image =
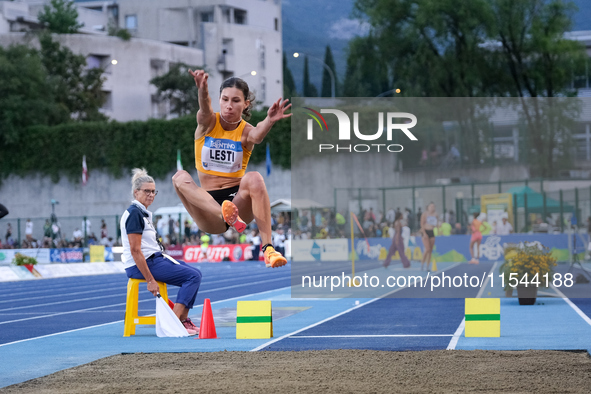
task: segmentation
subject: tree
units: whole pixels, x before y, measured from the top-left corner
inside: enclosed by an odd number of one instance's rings
[[[297,95],[297,93],[294,78],[292,73],[288,66],[285,51],[283,54],[283,98],[290,98],[295,95]]]
[[[17,45],[6,48],[0,47],[0,145],[16,143],[27,127],[36,124],[49,124],[59,110],[53,103],[53,98],[47,80],[47,73],[36,50],[22,45]]]
[[[569,151],[572,144],[570,131],[567,125],[572,118],[576,118],[576,108],[568,107],[566,101],[558,100],[530,100],[523,97],[560,97],[576,95],[576,89],[571,88],[572,78],[585,70],[586,55],[584,46],[578,42],[564,38],[565,34],[572,28],[571,14],[576,8],[574,4],[557,0],[523,0],[518,2],[506,0],[493,0],[492,5],[495,18],[493,36],[501,45],[500,50],[494,53],[503,64],[506,71],[506,90],[509,95],[522,98],[522,114],[526,120],[526,132],[523,139],[529,149],[525,152],[534,169],[534,175],[543,176],[554,176],[558,170],[571,164]]]
[[[330,46],[331,45],[327,45],[325,50],[324,63],[332,70],[334,77],[334,83],[335,95],[338,96],[337,91],[338,81],[337,77],[335,64]],[[332,93],[332,82],[331,77],[328,70],[324,69],[322,80],[321,97],[331,97]]]
[[[547,97],[573,95],[574,91],[568,88],[571,76],[577,74],[577,67],[583,64],[584,52],[581,45],[564,37],[570,26],[570,13],[573,7],[571,2],[562,0],[473,0],[469,1],[447,0],[356,0],[355,15],[366,19],[372,27],[370,36],[354,40],[350,45],[346,83],[346,89],[355,89],[364,94],[371,73],[360,66],[366,60],[387,65],[388,73],[393,82],[406,96],[427,97],[486,97],[490,96]],[[524,106],[528,127],[527,138],[534,153],[527,156],[540,175],[549,176],[555,173],[556,151],[564,158],[569,142],[568,133],[551,126],[561,124],[555,120],[546,122],[547,132],[541,133],[538,128],[543,122],[543,114]],[[471,163],[481,163],[488,140],[474,131],[478,120],[474,118],[474,109],[459,108],[460,123],[459,140],[465,147],[461,154]],[[376,45],[370,45],[374,36]],[[373,47],[373,53],[366,53]]]
[[[166,74],[154,78],[149,82],[157,88],[157,95],[160,100],[167,100],[170,104],[170,112],[179,116],[187,115],[196,113],[199,109],[198,96],[198,89],[196,89],[194,80],[188,72],[188,69],[196,70],[197,69],[204,69],[201,67],[195,67],[189,66],[183,63],[177,63],[170,66],[170,70]]]
[[[310,81],[308,61],[308,57],[306,55],[304,63],[303,89],[303,93],[304,97],[318,97],[318,92],[316,86],[313,85]]]
[[[41,34],[39,38],[41,46],[41,60],[47,72],[50,90],[56,102],[62,109],[62,116],[58,121],[64,122],[74,119],[82,121],[98,121],[108,119],[100,111],[105,99],[102,89],[104,79],[103,74],[104,70],[100,68],[86,69],[86,58],[82,55],[75,54],[68,48],[53,40],[52,35],[46,32]]]
[[[349,55],[347,61],[347,67],[345,76],[344,97],[374,97],[392,88],[388,76],[388,68],[383,57],[380,55],[378,46],[374,36],[371,34],[366,37],[356,37],[349,42]]]
[[[51,0],[50,5],[44,5],[43,10],[38,15],[38,19],[41,24],[46,26],[50,32],[60,34],[71,34],[78,33],[76,32],[85,25],[79,24],[77,20],[78,14],[76,7],[72,1],[64,0]]]

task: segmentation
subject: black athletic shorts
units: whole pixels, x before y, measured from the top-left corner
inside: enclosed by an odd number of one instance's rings
[[[215,199],[218,204],[222,205],[223,201],[227,200],[232,201],[233,199],[236,195],[239,189],[239,185],[225,189],[213,190],[207,192]]]
[[[425,232],[429,239],[430,238],[435,238],[434,231],[432,230],[425,230]]]

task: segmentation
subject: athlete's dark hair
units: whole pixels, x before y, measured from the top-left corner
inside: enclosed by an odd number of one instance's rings
[[[251,116],[251,112],[254,105],[255,97],[254,93],[250,91],[248,85],[245,81],[240,78],[235,77],[231,77],[222,82],[220,89],[220,95],[224,88],[228,88],[235,87],[242,91],[244,96],[245,101],[249,101],[249,105],[243,110],[242,116],[245,120],[249,120]]]

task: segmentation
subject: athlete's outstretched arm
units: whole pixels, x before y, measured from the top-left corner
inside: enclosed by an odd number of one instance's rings
[[[266,118],[250,130],[248,136],[248,142],[255,144],[261,143],[268,133],[275,122],[289,117],[293,114],[284,114],[291,107],[291,103],[288,104],[288,99],[282,101],[280,97],[269,109]]]
[[[203,70],[199,70],[193,71],[189,69],[188,71],[194,79],[198,92],[199,109],[197,113],[197,121],[198,125],[195,134],[195,140],[206,134],[215,124],[215,115],[211,103],[211,99],[208,90],[208,74]]]

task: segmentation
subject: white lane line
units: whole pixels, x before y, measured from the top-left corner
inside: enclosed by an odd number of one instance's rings
[[[76,288],[83,288],[87,289],[93,287],[98,287],[115,284],[121,284],[126,287],[127,281],[127,277],[125,277],[125,281],[120,281],[109,283],[92,283],[87,285],[71,286],[60,286],[53,288],[49,288],[42,290],[32,291],[28,292],[16,293],[7,294],[5,297],[13,296],[26,295],[27,296],[31,294],[38,293],[54,293],[61,289],[72,290]],[[207,285],[220,283],[240,280],[244,281],[245,280],[252,279],[260,277],[268,277],[270,274],[255,274],[257,275],[242,276],[238,276],[234,278],[230,278],[221,280],[207,281]],[[24,300],[21,298],[17,300],[10,300],[0,301],[0,303],[20,301]],[[48,297],[54,295],[48,295],[46,296],[40,296],[36,298],[41,298]],[[26,299],[35,299],[27,297]]]
[[[88,289],[88,288],[105,286],[108,285],[121,284],[125,285],[127,280],[123,281],[121,280],[116,282],[108,283],[103,282],[97,283],[91,283],[83,285],[73,286],[67,286],[67,285],[48,288],[42,290],[28,291],[17,293],[10,293],[5,296],[20,296],[22,295],[27,296],[31,294],[40,293],[56,292],[62,290],[62,289],[69,290],[80,288]],[[124,278],[127,279],[127,277]]]
[[[59,301],[41,304],[28,305],[15,307],[10,308],[0,309],[0,313],[3,312],[13,310],[21,310],[27,308],[34,308],[46,306],[57,305],[77,302],[93,300],[108,298],[126,296],[126,293],[116,293],[118,294],[113,294],[87,298]]]
[[[51,294],[40,296],[9,300],[0,301],[0,303],[10,303],[26,301],[37,299],[43,299],[51,297],[58,297],[63,298],[68,296],[84,294],[89,293],[97,293],[97,290],[89,290],[87,291],[77,292],[71,293],[67,293]],[[121,286],[116,287],[106,288],[101,288],[100,291],[103,292],[113,290],[121,290]]]
[[[309,329],[334,319],[345,314],[381,299],[382,298],[376,298],[368,301],[362,304],[353,307],[332,316],[324,319],[320,321],[307,326],[300,329],[267,342],[251,350],[253,352],[258,351],[274,343],[289,337],[291,337],[298,333],[302,332]]]
[[[0,322],[0,325],[18,322],[26,320],[38,319],[57,316],[81,312],[85,311],[98,309],[116,306],[126,305],[126,301],[122,303],[105,305],[91,308],[86,308],[77,310],[54,313],[44,315],[13,320],[8,321]],[[220,288],[201,291],[198,293],[201,294],[208,293],[216,291],[225,290],[232,288],[248,286],[255,284],[273,282],[280,280],[284,280],[284,278],[280,278],[278,279],[273,279],[265,281],[253,282],[237,285]],[[88,298],[87,300],[94,299],[112,297],[114,296],[103,296],[101,297]],[[153,300],[152,298],[143,300],[139,300],[138,303]],[[12,308],[1,310],[2,311],[17,309],[23,309],[21,308]],[[74,301],[64,301],[60,303],[72,302],[76,302]],[[116,296],[125,296],[126,294],[119,294]],[[54,305],[58,303],[56,303],[45,304],[48,305]],[[41,306],[42,304],[34,306]]]
[[[120,320],[112,322],[97,325],[71,330],[55,333],[45,335],[31,338],[24,339],[16,341],[3,344],[0,344],[0,347],[40,339],[54,336],[68,333],[75,332],[98,327],[119,323],[123,323],[125,320]],[[211,302],[211,304],[216,304],[236,300],[250,297],[255,296],[260,296],[267,293],[284,290],[289,288],[292,286],[288,286],[282,288],[269,290],[261,292],[248,294],[247,295],[239,296],[217,301]],[[195,308],[204,306],[200,304],[193,307]]]
[[[417,335],[410,334],[406,335],[402,334],[393,334],[391,335],[385,334],[383,335],[327,335],[321,336],[323,335],[315,336],[314,335],[308,336],[292,336],[289,338],[370,338],[393,337],[405,337],[403,338],[410,337],[452,337],[452,334],[415,334]]]
[[[566,296],[557,288],[554,285],[550,285],[566,303],[588,324],[591,325],[591,319]]]
[[[479,291],[476,296],[476,298],[481,298],[483,293],[485,290],[487,286],[490,279],[490,274],[495,271],[494,270],[496,267],[498,263],[499,262],[495,262],[491,268],[489,272],[486,277],[486,279],[484,283],[481,287]]]
[[[465,328],[465,318],[463,318],[460,324],[456,330],[451,340],[446,349],[447,350],[453,350],[455,349],[460,338]],[[493,264],[490,270],[485,282],[482,286],[477,294],[476,298],[481,298],[483,293],[487,286],[490,279],[490,273],[494,271],[498,262],[498,261]]]
[[[324,323],[345,314],[369,304],[381,299],[386,298],[390,295],[394,293],[402,290],[409,287],[404,287],[398,288],[381,296],[381,297],[372,299],[362,304],[355,306],[337,314],[305,327],[288,334],[282,336],[267,342],[249,351],[253,352],[258,351],[272,344],[281,340],[292,336],[298,333],[309,329]],[[456,263],[445,269],[440,272],[443,272],[449,270],[457,266],[462,263]]]
[[[465,326],[465,318],[463,318],[460,324],[454,334],[451,340],[446,349],[447,350],[454,350],[464,330]]]

